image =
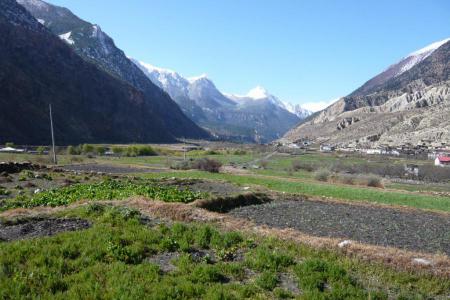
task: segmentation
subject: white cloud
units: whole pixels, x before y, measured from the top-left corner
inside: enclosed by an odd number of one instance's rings
[[[338,98],[328,101],[308,102],[308,103],[301,104],[302,107],[313,112],[316,112],[322,110],[326,108],[341,98]]]

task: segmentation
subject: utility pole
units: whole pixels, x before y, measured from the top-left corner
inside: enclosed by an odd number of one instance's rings
[[[53,162],[56,166],[57,163],[57,160],[55,148],[54,130],[53,127],[52,111],[52,107],[50,103],[49,106],[50,119],[51,131],[52,144],[53,158]]]
[[[187,152],[186,145],[186,141],[184,137],[183,136],[183,141],[184,155],[184,161],[186,161],[186,150]]]

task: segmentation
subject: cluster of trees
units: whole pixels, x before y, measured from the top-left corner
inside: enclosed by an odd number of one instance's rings
[[[105,155],[108,151],[112,151],[113,154],[119,156],[127,156],[131,157],[142,156],[148,156],[157,155],[157,153],[152,147],[143,145],[122,146],[114,146],[111,148],[105,147],[107,146],[97,145],[84,144],[77,146],[67,146],[67,155],[82,155],[80,154],[88,155]]]

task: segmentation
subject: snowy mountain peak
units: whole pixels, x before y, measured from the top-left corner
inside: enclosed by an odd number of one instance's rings
[[[48,10],[50,7],[50,5],[40,0],[17,0],[17,4],[18,3],[21,5],[27,4],[34,7],[41,9],[43,9]]]
[[[256,100],[259,99],[265,99],[271,97],[271,96],[266,89],[260,86],[258,86],[249,91],[246,97],[251,98]]]
[[[446,43],[450,41],[450,38],[448,38],[443,40],[435,42],[425,47],[414,52],[407,56],[415,56],[423,54],[425,54],[429,55],[440,47]]]
[[[395,75],[396,76],[400,75],[405,72],[409,70],[416,65],[424,60],[433,53],[433,52],[446,43],[450,41],[450,38],[449,38],[433,43],[410,54],[402,60],[400,69],[399,70]]]
[[[208,74],[203,74],[199,76],[191,77],[187,78],[187,79],[191,84],[198,81],[210,81],[207,75]]]
[[[156,72],[162,74],[179,75],[175,71],[168,69],[157,67],[148,63],[142,62],[144,61],[139,61],[132,59],[136,64],[140,65],[145,68],[148,72]]]

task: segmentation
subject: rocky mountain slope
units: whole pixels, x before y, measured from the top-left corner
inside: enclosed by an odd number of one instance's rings
[[[324,110],[307,119],[297,127],[287,133],[282,140],[290,142],[305,139],[310,139],[317,142],[356,147],[371,147],[383,145],[395,146],[406,145],[416,146],[421,145],[436,147],[450,144],[450,38],[432,44],[407,56],[398,63],[391,66],[385,71],[371,79],[350,95],[342,98]]]
[[[176,137],[203,138],[208,137],[208,134],[186,117],[176,103],[164,92],[152,83],[143,73],[131,60],[127,58],[123,51],[116,47],[113,40],[105,33],[101,30],[100,26],[89,23],[79,18],[66,8],[55,6],[40,0],[17,0],[17,2],[26,8],[40,23],[46,27],[63,41],[85,60],[94,64],[101,69],[115,77],[131,85],[143,93],[145,93],[147,104],[158,117],[168,130],[170,134]]]
[[[309,111],[303,109],[298,105],[296,106],[283,102],[260,87],[254,89],[244,96],[240,96],[225,94],[218,90],[214,83],[204,75],[193,78],[185,78],[174,71],[155,67],[149,64],[133,60],[153,82],[167,92],[180,106],[187,115],[198,124],[212,132],[220,138],[250,142],[268,142],[280,137],[302,119],[309,115]]]
[[[20,144],[49,144],[50,134],[48,111],[48,104],[52,102],[53,108],[56,140],[58,144],[71,144],[85,142],[166,142],[174,141],[174,135],[150,104],[153,100],[149,95],[101,70],[95,65],[84,60],[65,42],[53,34],[14,0],[1,0],[0,5],[0,108],[0,143],[11,141]]]

